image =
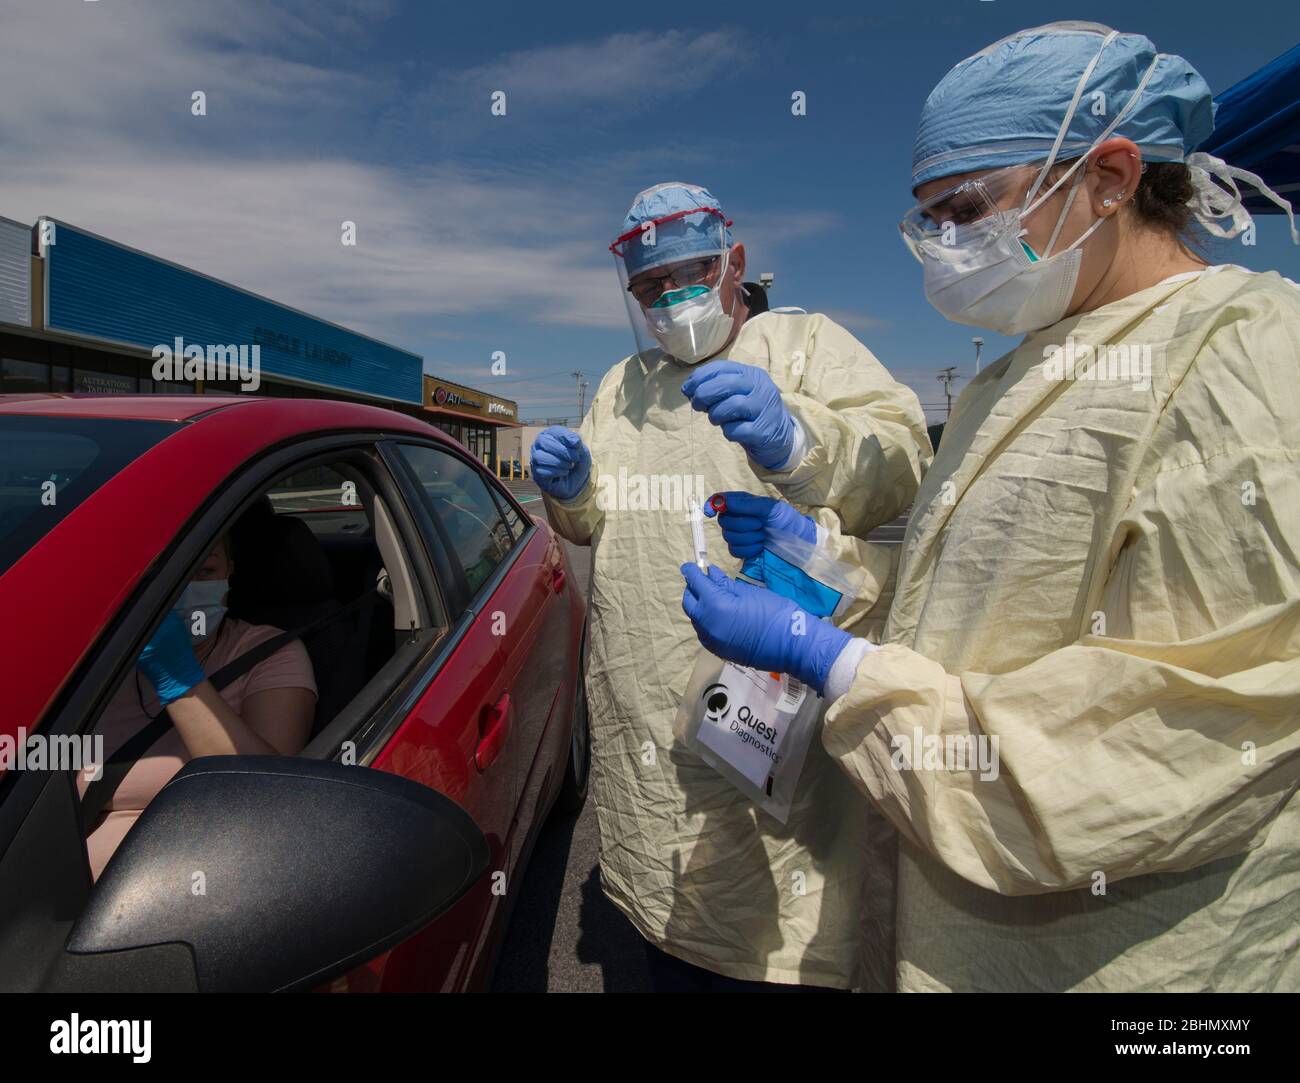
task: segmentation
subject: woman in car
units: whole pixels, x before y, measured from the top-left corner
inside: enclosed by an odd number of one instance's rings
[[[311,662],[303,644],[296,640],[285,645],[218,691],[208,678],[252,648],[282,633],[278,628],[247,623],[227,615],[224,604],[234,566],[229,538],[222,536],[143,651],[134,672],[127,676],[94,731],[103,737],[103,755],[107,759],[166,709],[174,725],[129,768],[86,838],[93,879],[97,880],[112,854],[150,801],[189,759],[211,755],[297,755],[305,746],[310,735],[317,695]],[[78,787],[84,794],[91,781],[79,774]]]

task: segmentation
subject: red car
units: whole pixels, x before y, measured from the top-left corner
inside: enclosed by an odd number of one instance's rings
[[[0,641],[5,690],[0,735],[11,768],[0,777],[0,988],[16,990],[463,990],[486,986],[532,842],[553,806],[578,809],[585,798],[590,746],[581,674],[586,610],[557,538],[460,446],[426,423],[385,409],[325,400],[271,398],[0,396]],[[153,798],[93,884],[85,848],[86,817],[71,768],[55,757],[94,730],[98,716],[217,539],[230,530],[243,538],[229,592],[230,613],[297,633],[311,657],[319,696],[310,743],[299,757],[222,756],[193,759]],[[48,764],[15,759],[21,729],[44,742]]]

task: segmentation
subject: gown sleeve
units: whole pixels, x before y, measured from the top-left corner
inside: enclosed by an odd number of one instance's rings
[[[828,712],[822,742],[851,778],[906,836],[970,882],[1006,895],[1040,893],[1150,873],[1184,870],[1256,847],[1300,784],[1300,492],[1296,449],[1222,446],[1164,469],[1134,495],[1121,524],[1122,538],[1101,595],[1108,636],[1092,632],[1009,673],[956,673],[900,644],[863,655],[848,691]],[[938,741],[975,751],[977,737],[992,754],[986,769],[942,770]],[[969,614],[992,634],[1015,614],[983,614],[973,598]],[[1244,478],[1268,496],[1265,507],[1242,499]]]

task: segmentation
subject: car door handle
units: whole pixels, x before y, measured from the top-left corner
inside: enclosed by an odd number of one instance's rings
[[[475,751],[475,763],[480,772],[484,771],[497,760],[509,735],[511,722],[511,706],[509,693],[502,695],[494,706],[485,708],[480,723],[480,738]]]
[[[552,573],[552,583],[553,591],[557,593],[561,592],[564,588],[566,580],[566,574],[563,568],[556,568]]]

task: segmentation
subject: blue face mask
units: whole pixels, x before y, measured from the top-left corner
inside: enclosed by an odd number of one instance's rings
[[[841,593],[814,579],[800,568],[778,556],[767,548],[757,556],[746,560],[742,567],[742,574],[757,582],[765,583],[768,589],[795,602],[800,608],[816,617],[828,617],[833,613],[843,597]]]
[[[223,601],[229,589],[229,581],[225,579],[215,580],[194,580],[187,584],[174,608],[185,624],[194,642],[200,642],[212,635],[228,610]],[[203,614],[203,620],[199,621],[196,616],[199,612]],[[202,630],[196,632],[196,627]]]

